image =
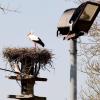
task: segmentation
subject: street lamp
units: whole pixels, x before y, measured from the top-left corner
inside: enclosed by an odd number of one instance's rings
[[[69,49],[70,53],[70,96],[69,100],[77,100],[77,39],[78,37],[83,35],[85,33],[83,32],[88,33],[88,32],[91,27],[91,25],[92,25],[100,10],[100,4],[95,2],[88,1],[83,3],[77,8],[75,8],[69,9],[65,11],[64,12],[58,24],[57,31],[57,36],[62,35],[62,36],[66,36],[68,40],[71,39],[70,42],[70,51]]]
[[[58,24],[57,36],[60,35],[64,35],[73,36],[72,34],[75,34],[74,37],[78,38],[76,37],[83,35],[84,32],[88,33],[89,30],[94,21],[98,14],[100,10],[100,4],[95,2],[88,1],[83,3],[82,3],[79,7],[75,9],[75,8],[64,11],[64,12],[61,18],[60,19],[59,23]]]

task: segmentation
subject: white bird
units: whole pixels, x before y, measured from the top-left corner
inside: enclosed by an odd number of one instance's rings
[[[14,62],[12,62],[11,65],[12,68],[16,73],[18,76],[21,72],[21,71],[18,64]]]
[[[31,31],[30,33],[27,34],[29,35],[27,35],[29,39],[35,43],[35,47],[36,47],[36,43],[40,44],[43,48],[45,46],[41,39],[37,36],[35,36],[34,33],[33,35]]]
[[[13,65],[15,72],[20,73],[20,69],[18,64],[14,63]]]

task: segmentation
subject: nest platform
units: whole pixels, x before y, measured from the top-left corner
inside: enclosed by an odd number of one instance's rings
[[[21,87],[21,94],[23,95],[10,95],[7,97],[21,100],[46,100],[46,97],[42,97],[34,96],[34,89],[35,81],[47,81],[47,78],[44,78],[38,77],[40,70],[45,70],[47,69],[48,71],[48,68],[52,68],[52,60],[53,56],[52,52],[46,49],[32,48],[5,48],[3,51],[3,55],[6,60],[7,58],[7,60],[9,63],[11,67],[11,69],[13,71],[9,71],[12,72],[14,71],[16,75],[7,76],[8,79],[20,81]],[[20,72],[18,73],[17,73],[15,68],[19,68]],[[51,66],[48,66],[49,65]]]
[[[52,66],[52,62],[53,54],[51,53],[52,52],[46,49],[28,48],[5,48],[3,51],[3,55],[6,60],[7,58],[7,60],[10,64],[10,65],[14,66],[12,65],[15,64],[19,65],[20,62],[21,64],[21,73],[34,75],[36,77],[39,73],[40,69],[44,70],[47,69],[49,70],[47,65],[46,67],[47,64],[51,66],[48,67],[51,68]]]

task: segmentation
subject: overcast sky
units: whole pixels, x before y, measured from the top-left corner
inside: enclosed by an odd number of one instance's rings
[[[54,53],[53,65],[55,68],[55,70],[51,69],[51,72],[45,71],[41,73],[41,76],[49,78],[47,82],[37,82],[35,86],[35,95],[39,96],[43,96],[47,97],[47,100],[67,100],[68,91],[69,71],[70,68],[69,63],[69,41],[63,41],[62,38],[57,38],[56,35],[57,28],[57,24],[61,15],[62,15],[63,11],[69,8],[71,8],[76,7],[74,3],[69,0],[1,0],[0,3],[0,4],[6,8],[7,7],[10,9],[14,9],[18,11],[18,13],[12,12],[5,13],[1,11],[0,12],[0,56],[0,67],[5,68],[9,68],[9,66],[6,66],[6,62],[3,60],[2,56],[2,52],[3,48],[10,47],[33,47],[33,44],[26,38],[26,34],[32,30],[42,39],[46,46],[45,48],[49,49],[50,50]],[[12,94],[20,94],[20,88],[16,82],[16,81],[9,80],[5,78],[6,75],[10,75],[6,72],[2,71],[0,71],[0,100],[9,100],[11,99],[7,99],[7,95]],[[80,82],[80,80],[77,81]]]

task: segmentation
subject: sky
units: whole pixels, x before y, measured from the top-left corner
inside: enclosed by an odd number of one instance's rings
[[[31,31],[31,30],[36,34],[42,39],[46,46],[44,47],[47,48],[49,50],[51,50],[54,55],[53,61],[53,65],[55,69],[56,70],[51,69],[51,71],[42,71],[40,75],[43,77],[49,78],[47,82],[36,82],[35,89],[35,95],[47,97],[47,100],[67,100],[69,91],[68,89],[69,85],[68,86],[69,78],[69,71],[70,67],[69,64],[70,60],[69,55],[69,41],[63,41],[62,38],[58,37],[56,37],[57,25],[60,18],[64,10],[71,8],[76,7],[75,3],[70,0],[0,0],[0,5],[1,5],[6,8],[7,7],[10,9],[14,9],[18,11],[16,12],[5,12],[0,11],[0,37],[0,67],[5,68],[9,68],[9,66],[7,66],[7,63],[3,57],[2,52],[4,48],[9,47],[33,47],[33,43],[26,38],[27,33]],[[4,71],[0,71],[0,100],[12,100],[7,98],[7,95],[12,94],[20,94],[20,88],[16,81],[10,80],[4,77],[10,74],[9,73]],[[82,77],[78,79],[78,83],[79,85],[82,78]]]

